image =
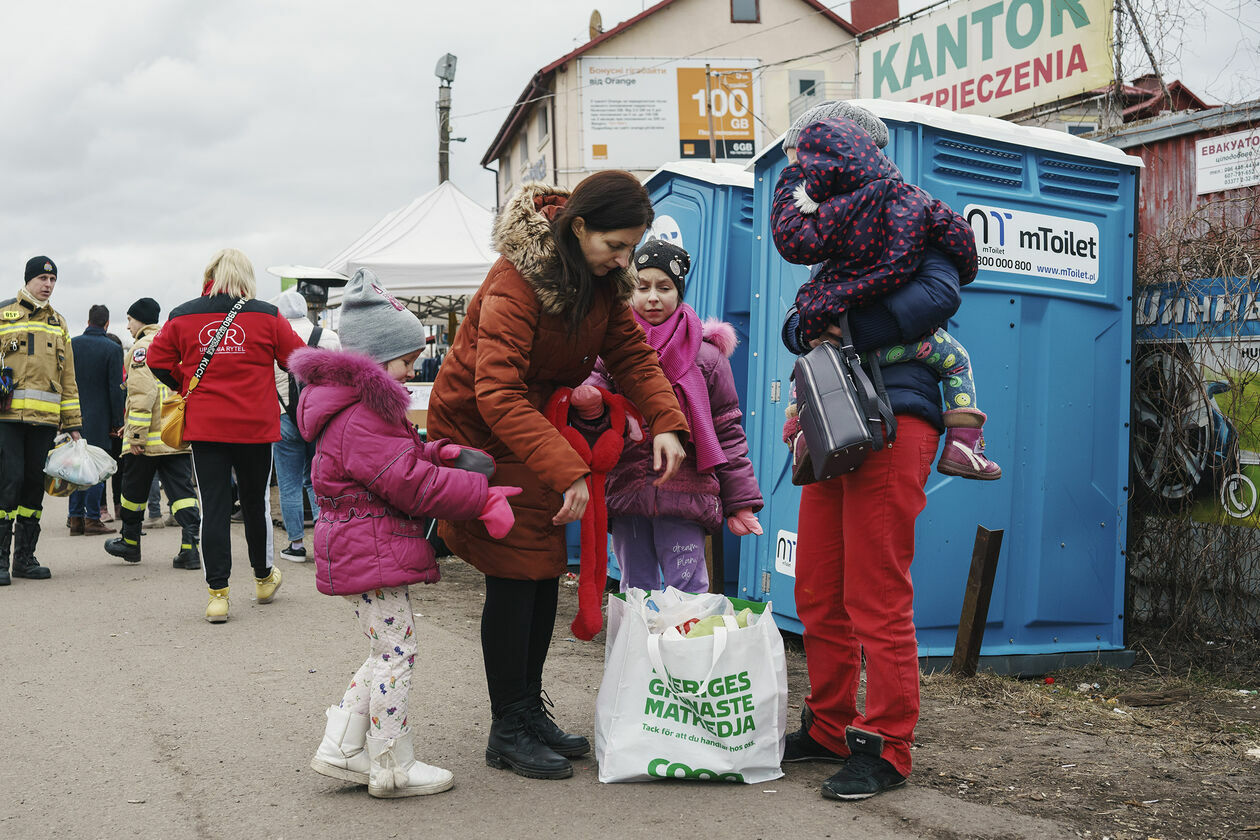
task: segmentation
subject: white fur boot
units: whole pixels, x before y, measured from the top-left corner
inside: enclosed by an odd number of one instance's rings
[[[365,740],[370,721],[367,715],[353,713],[338,707],[331,707],[326,711],[327,723],[322,741],[310,765],[313,770],[325,776],[361,784],[369,784],[370,759],[365,748]]]
[[[395,739],[387,739],[368,736],[366,740],[367,751],[371,760],[369,787],[370,795],[381,798],[396,798],[439,793],[453,786],[453,775],[448,771],[416,760],[410,733],[406,731]]]

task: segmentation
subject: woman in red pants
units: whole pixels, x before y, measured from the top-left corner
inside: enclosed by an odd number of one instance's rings
[[[845,765],[822,785],[823,796],[839,800],[863,799],[904,784],[911,769],[911,747],[919,712],[919,678],[910,568],[914,555],[915,520],[926,504],[925,487],[943,430],[938,379],[928,368],[914,361],[882,368],[897,425],[896,441],[872,455],[852,474],[803,487],[799,512],[795,598],[802,625],[811,689],[802,706],[802,727],[787,737],[784,762],[831,761]],[[915,339],[947,321],[960,301],[957,269],[941,254],[928,250],[913,281],[886,298],[847,313],[854,343],[859,352]],[[783,340],[798,355],[810,349],[798,332],[798,318],[793,308],[784,324]],[[859,713],[856,696],[864,656],[867,678],[865,710]]]

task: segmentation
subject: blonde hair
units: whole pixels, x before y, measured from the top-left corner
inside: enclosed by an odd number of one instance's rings
[[[239,250],[229,248],[219,251],[207,266],[204,273],[204,282],[209,295],[226,294],[238,298],[252,299],[256,297],[256,287],[253,268],[249,259]]]

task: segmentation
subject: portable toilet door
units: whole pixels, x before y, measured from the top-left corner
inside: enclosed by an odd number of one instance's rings
[[[740,165],[700,161],[681,161],[664,165],[644,181],[656,214],[645,239],[660,238],[685,249],[691,257],[691,268],[685,281],[685,300],[702,319],[715,318],[733,325],[739,344],[730,360],[741,408],[747,418],[747,388],[751,278],[750,266],[753,217],[753,174]],[[724,591],[734,592],[739,580],[741,540],[723,529],[721,535],[725,569]],[[609,574],[620,577],[614,558]]]
[[[891,139],[885,151],[906,177],[965,216],[976,233],[981,269],[947,328],[969,350],[977,385],[977,403],[986,413],[987,454],[1004,468],[999,482],[981,482],[932,474],[927,484],[927,507],[917,520],[914,611],[921,657],[949,657],[953,650],[977,524],[1005,531],[982,652],[994,669],[1034,671],[1079,655],[1122,660],[1132,338],[1132,295],[1139,160],[1104,145],[1057,132],[906,103],[858,101],[889,124]],[[798,488],[792,487],[781,428],[793,358],[781,345],[780,324],[808,270],[781,260],[771,239],[769,215],[775,181],[788,162],[776,143],[755,161],[754,295],[751,330],[749,437],[756,447],[758,473],[768,500],[763,527],[741,578],[741,596],[771,600],[784,625],[798,630],[793,594]]]

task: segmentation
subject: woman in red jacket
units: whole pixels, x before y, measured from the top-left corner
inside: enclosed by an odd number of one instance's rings
[[[305,345],[275,306],[257,300],[253,268],[246,255],[232,248],[218,252],[205,270],[202,295],[175,308],[150,345],[146,362],[160,381],[187,396],[185,438],[192,443],[193,463],[201,499],[203,561],[210,598],[204,617],[213,624],[228,620],[228,585],[231,569],[230,519],[232,502],[231,479],[234,470],[250,559],[254,572],[258,604],[270,603],[281,583],[281,574],[272,564],[272,528],[268,487],[273,442],[281,439],[272,365],[287,367],[288,355]],[[187,389],[208,348],[228,316],[235,315],[190,396]]]

